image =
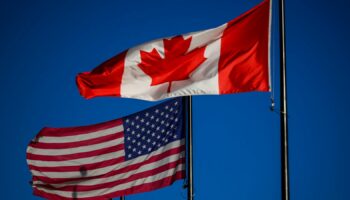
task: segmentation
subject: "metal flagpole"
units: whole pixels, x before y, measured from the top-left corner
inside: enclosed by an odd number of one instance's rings
[[[193,186],[193,152],[192,145],[193,147],[192,124],[192,98],[191,96],[187,96],[183,98],[185,98],[186,106],[186,108],[187,129],[187,160],[188,158],[187,167],[187,193],[187,200],[192,200],[194,199]]]
[[[286,44],[285,39],[286,41],[285,32],[285,0],[279,0],[279,17],[280,47],[280,113],[281,139],[281,178],[282,184],[281,182],[282,192],[282,200],[289,200],[290,195],[289,194],[289,181],[288,158],[288,127],[287,102],[286,79]]]

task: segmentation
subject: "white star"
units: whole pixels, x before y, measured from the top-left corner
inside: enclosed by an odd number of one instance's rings
[[[132,135],[136,134],[135,133],[135,131],[132,131]]]
[[[167,128],[170,124],[168,123],[166,123]]]
[[[128,133],[130,130],[130,128],[127,128]]]
[[[174,110],[171,106],[170,111],[171,112]]]
[[[141,131],[144,132],[145,130],[145,128],[142,128]]]
[[[141,127],[138,125],[136,125],[136,128],[139,129]]]
[[[148,111],[146,114],[145,112],[145,116],[148,117],[149,115]]]
[[[151,151],[152,149],[153,148],[148,148],[148,151]]]
[[[153,138],[155,135],[154,131],[152,134]]]
[[[157,138],[158,139],[161,137],[158,135]]]
[[[165,105],[165,109],[168,109],[169,108],[168,104],[166,107]]]
[[[162,129],[161,132],[164,133],[165,131],[165,129]]]
[[[158,144],[157,143],[157,147],[160,147],[162,145]]]
[[[145,140],[145,136],[144,137],[143,135],[142,140]]]
[[[164,124],[164,121],[161,121],[161,124]]]
[[[134,149],[131,151],[135,152],[136,150],[136,148],[132,148]]]
[[[142,124],[145,120],[143,118],[139,121],[141,121]]]
[[[168,142],[168,139],[165,139],[165,142]]]
[[[128,146],[128,149],[131,149],[131,146]]]
[[[131,124],[132,126],[136,124],[132,121]]]
[[[151,133],[150,132],[150,130],[147,130],[147,134]]]
[[[157,109],[156,108],[155,113],[159,113],[159,110]]]
[[[146,145],[143,145],[142,148],[145,149],[146,147]]]
[[[153,128],[156,126],[153,124],[150,126]]]
[[[140,134],[137,134],[138,139],[140,136]]]
[[[146,125],[148,126],[150,124],[147,120]]]
[[[152,145],[155,145],[156,144],[155,140],[153,143],[152,141]]]
[[[139,118],[139,116],[136,116],[135,119],[138,120]]]
[[[174,135],[173,138],[176,139],[177,137],[177,135]]]
[[[135,143],[137,141],[134,139],[133,138],[132,143]]]
[[[179,104],[178,103],[177,100],[174,104],[175,105]]]
[[[149,139],[147,139],[148,144],[150,142],[152,141]]]
[[[169,116],[169,114],[166,114],[165,117],[168,118]]]
[[[127,140],[130,140],[132,138],[128,137],[127,136]]]
[[[164,114],[164,112],[161,112],[161,116],[165,115]]]
[[[139,156],[142,152],[140,151],[138,151]]]
[[[178,118],[175,118],[175,122],[179,121],[178,120]]]
[[[157,118],[156,121],[157,123],[159,120],[159,118]]]
[[[153,114],[150,118],[153,120],[154,118]]]
[[[131,155],[131,154],[129,154],[128,156],[130,159]]]
[[[126,119],[126,123],[129,123],[129,119]]]
[[[157,127],[156,130],[159,130],[160,128],[161,127]]]
[[[141,144],[141,142],[138,142],[137,145],[140,146]]]

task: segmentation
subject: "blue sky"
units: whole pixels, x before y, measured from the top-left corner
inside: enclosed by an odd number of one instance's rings
[[[114,98],[98,98],[87,101],[81,97],[75,85],[75,75],[79,72],[88,71],[112,56],[130,47],[153,39],[215,27],[232,19],[260,2],[259,0],[245,1],[206,0],[195,1],[47,1],[2,0],[0,4],[0,85],[1,141],[0,150],[2,158],[0,188],[2,199],[41,199],[32,195],[32,190],[29,183],[31,177],[25,161],[26,146],[43,126],[60,127],[92,124],[118,118],[146,108],[157,103],[130,99]],[[350,110],[349,77],[350,70],[349,61],[350,31],[348,27],[350,16],[348,9],[350,3],[344,0],[324,1],[300,0],[286,1],[288,95],[291,199],[306,200],[350,199],[350,141],[349,114]],[[194,157],[195,195],[196,199],[280,200],[280,159],[279,114],[269,111],[270,93],[246,93],[235,95],[213,96],[197,96],[193,98],[194,110]],[[170,187],[152,192],[126,197],[133,200],[146,199],[185,199],[186,191],[181,188],[182,180]],[[278,37],[277,0],[274,4],[272,63],[276,73],[275,82],[278,83]],[[278,84],[275,93],[278,108]]]

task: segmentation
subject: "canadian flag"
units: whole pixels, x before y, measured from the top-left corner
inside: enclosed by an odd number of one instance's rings
[[[270,87],[269,81],[270,5],[270,1],[266,0],[235,19],[216,28],[156,40],[131,48],[106,61],[90,72],[79,73],[76,80],[82,97],[89,98],[100,96],[116,96],[148,100],[158,100],[170,97],[206,94],[225,94],[254,91],[269,91]]]

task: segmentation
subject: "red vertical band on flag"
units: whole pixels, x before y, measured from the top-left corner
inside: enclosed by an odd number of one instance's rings
[[[92,71],[88,72],[80,73],[76,79],[77,85],[82,96],[86,98],[90,98],[98,96],[120,96],[122,76],[124,71],[124,66],[125,58],[127,51],[121,53],[103,63]]]
[[[269,19],[270,1],[266,0],[260,4],[232,21],[228,22],[227,27],[224,32],[222,37],[221,48],[219,63],[219,82],[220,94],[234,93],[252,91],[269,91],[269,71],[268,66],[269,48],[268,44],[269,24]]]

